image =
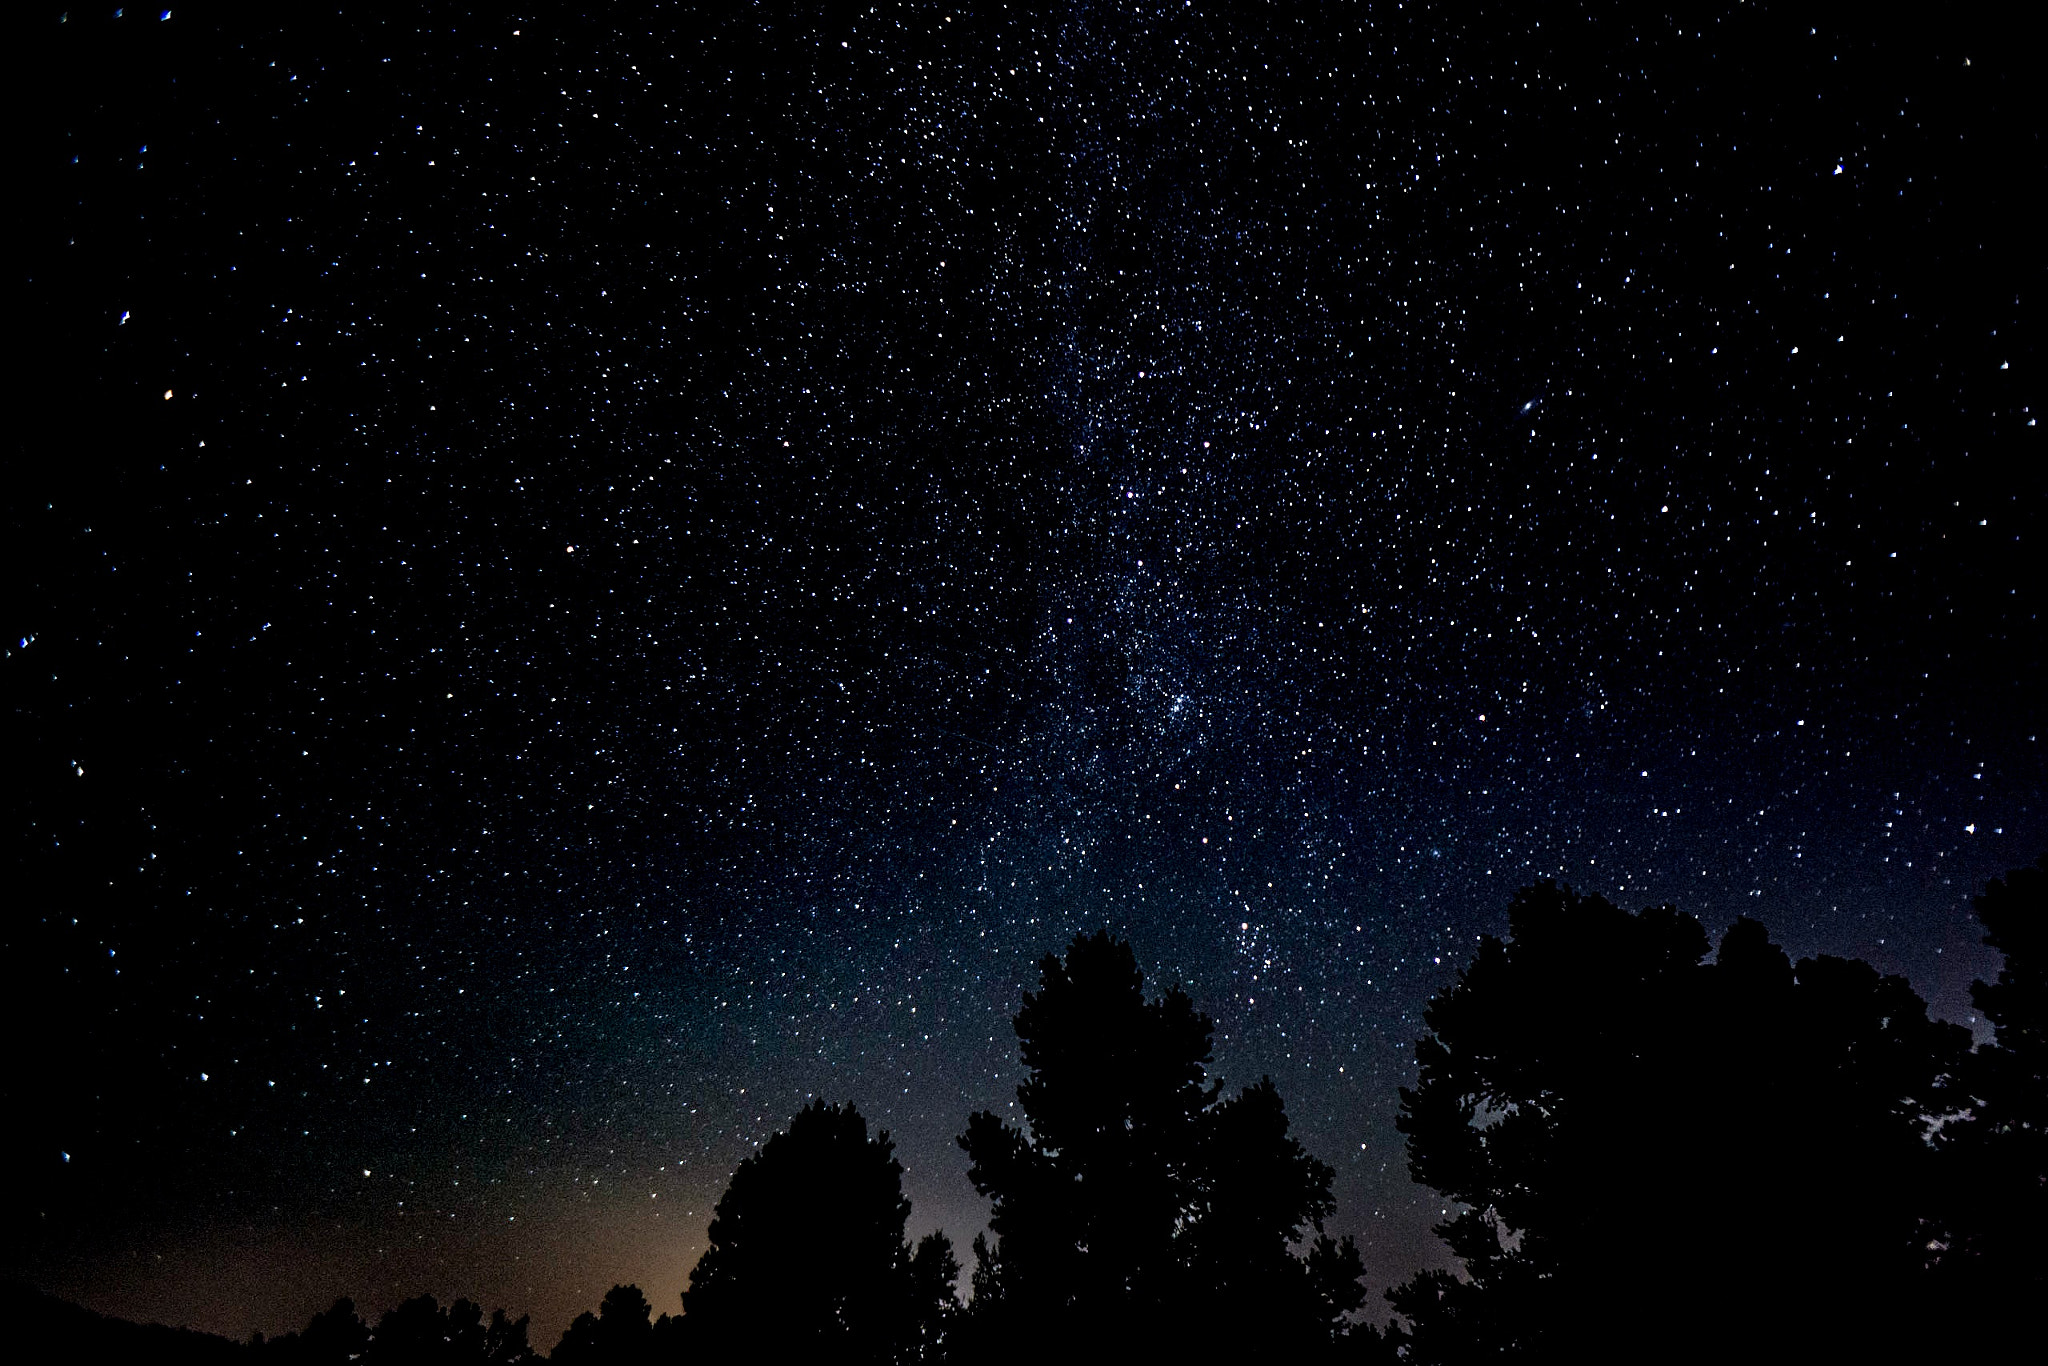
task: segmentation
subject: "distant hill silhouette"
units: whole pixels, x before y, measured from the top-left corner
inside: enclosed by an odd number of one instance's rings
[[[0,1323],[7,1325],[8,1353],[12,1360],[27,1362],[134,1362],[160,1366],[246,1366],[254,1358],[248,1345],[213,1334],[154,1323],[142,1324],[107,1316],[17,1282],[0,1283]]]

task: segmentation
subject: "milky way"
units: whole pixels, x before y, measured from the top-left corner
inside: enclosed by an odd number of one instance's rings
[[[985,1218],[953,1141],[970,1111],[1014,1101],[1013,1013],[1043,953],[1105,925],[1215,1016],[1220,1074],[1273,1077],[1307,1146],[1338,1169],[1339,1229],[1358,1233],[1377,1285],[1437,1263],[1438,1198],[1409,1182],[1392,1117],[1424,1006],[1532,880],[1767,925],[1792,952],[1867,956],[1959,1020],[1988,965],[1966,898],[2045,848],[2037,374],[2039,111],[2009,34],[1819,29],[1735,7],[1677,24],[1632,6],[1569,18],[1179,4],[648,9],[634,18],[237,16],[105,10],[28,21],[47,86],[29,134],[27,333],[9,508],[10,803],[20,895],[2,920],[28,1057],[6,1080],[16,1151],[5,1270],[109,1310],[240,1333],[288,1328],[343,1291],[374,1307],[426,1289],[534,1312],[540,1346],[618,1280],[670,1311],[732,1167],[812,1096],[851,1101],[898,1140],[914,1216],[964,1244]]]

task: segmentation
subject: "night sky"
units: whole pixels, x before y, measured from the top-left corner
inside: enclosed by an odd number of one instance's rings
[[[1216,1071],[1234,1085],[1272,1075],[1380,1285],[1445,1260],[1391,1124],[1424,1005],[1535,879],[1727,922],[1753,914],[1792,952],[1865,956],[1964,1021],[1969,980],[1994,971],[1967,898],[2047,848],[2039,359],[2041,103],[2028,44],[1940,10],[1912,26],[1818,27],[1786,7],[1558,12],[1442,5],[625,5],[593,18],[424,7],[71,10],[18,15],[14,53],[40,90],[20,114],[4,672],[8,821],[5,1273],[111,1312],[234,1333],[287,1330],[343,1292],[375,1311],[424,1290],[532,1313],[540,1347],[620,1280],[671,1312],[732,1168],[812,1096],[851,1102],[898,1141],[917,1233],[943,1226],[962,1250],[985,1216],[954,1141],[970,1111],[1014,1102],[1013,1014],[1042,954],[1105,925],[1216,1018]]]

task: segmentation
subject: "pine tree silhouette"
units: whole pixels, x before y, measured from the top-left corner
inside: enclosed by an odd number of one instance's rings
[[[1330,1212],[1332,1171],[1290,1138],[1283,1104],[1268,1080],[1219,1102],[1220,1083],[1208,1078],[1212,1024],[1177,987],[1150,1001],[1130,946],[1100,933],[1074,939],[1064,960],[1048,955],[1040,965],[1041,989],[1027,994],[1014,1022],[1028,1076],[1016,1092],[1029,1132],[987,1111],[973,1115],[962,1138],[975,1188],[991,1200],[994,1243],[977,1237],[974,1295],[963,1336],[974,1359],[1021,1361],[1060,1356],[1088,1361],[1159,1355],[1248,1360],[1276,1354],[1309,1361],[1335,1349],[1362,1297],[1356,1246],[1318,1237],[1301,1256],[1293,1247]]]
[[[886,1131],[870,1139],[858,1110],[817,1101],[742,1163],[718,1205],[709,1229],[710,1246],[691,1273],[684,1300],[684,1337],[694,1350],[763,1359],[796,1359],[798,1354],[821,1353],[852,1363],[908,1362],[935,1355],[954,1296],[952,1280],[958,1269],[944,1235],[929,1235],[913,1250],[903,1236],[910,1207],[901,1190],[902,1169]]]

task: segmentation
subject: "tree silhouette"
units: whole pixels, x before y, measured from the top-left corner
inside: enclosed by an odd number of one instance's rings
[[[557,1366],[645,1366],[657,1358],[656,1327],[650,1320],[651,1307],[642,1292],[635,1285],[615,1285],[605,1296],[597,1313],[583,1312],[572,1323],[548,1359]]]
[[[261,1359],[268,1366],[345,1366],[361,1357],[370,1343],[370,1329],[357,1314],[354,1300],[342,1296],[327,1310],[314,1314],[305,1330],[263,1343]]]
[[[389,1310],[378,1321],[364,1359],[380,1366],[437,1366],[441,1363],[481,1355],[481,1316],[468,1301],[459,1301],[448,1310],[443,1310],[432,1295],[420,1295]]]
[[[2036,1078],[2048,1071],[2048,855],[2031,866],[2012,871],[2003,879],[1993,879],[1972,904],[1985,931],[1984,943],[2000,950],[2006,959],[1994,984],[1973,983],[1972,1001],[1994,1025],[1996,1044]],[[2006,1098],[2018,1105],[2012,1121],[2038,1131],[2048,1124],[2048,1087],[2020,1088]]]
[[[1737,921],[1711,964],[1699,922],[1663,907],[1631,915],[1600,899],[1545,885],[1521,891],[1510,908],[1510,939],[1482,938],[1473,961],[1426,1010],[1417,1085],[1400,1093],[1412,1175],[1465,1207],[1439,1228],[1466,1274],[1426,1273],[1391,1292],[1409,1361],[1558,1358],[1722,1359],[1758,1344],[1882,1356],[1930,1331],[1909,1316],[1925,1300],[1923,1222],[1936,1186],[1928,1124],[1953,1107],[1968,1036],[1955,1026],[1933,1023],[1907,984],[1856,961],[1822,957],[1792,965],[1755,921]]]
[[[1335,1208],[1330,1189],[1334,1173],[1290,1136],[1282,1099],[1268,1078],[1238,1095],[1209,1109],[1196,1129],[1197,1216],[1187,1223],[1181,1253],[1204,1341],[1225,1350],[1299,1357],[1327,1345],[1346,1330],[1346,1316],[1363,1305],[1362,1264],[1349,1237],[1340,1244],[1319,1232],[1322,1220]],[[1292,1254],[1307,1222],[1318,1230],[1303,1259]]]
[[[479,1306],[463,1298],[442,1309],[431,1294],[405,1301],[381,1317],[358,1359],[365,1366],[506,1366],[535,1359],[526,1341],[527,1318],[508,1322],[502,1310],[494,1311],[487,1325]]]
[[[484,1331],[482,1359],[486,1366],[516,1366],[534,1360],[537,1355],[529,1346],[528,1337],[529,1316],[523,1315],[516,1319],[510,1319],[502,1308],[494,1309]]]
[[[928,1235],[913,1252],[903,1236],[910,1205],[901,1190],[902,1169],[886,1131],[870,1140],[858,1110],[817,1101],[740,1165],[715,1211],[709,1230],[710,1246],[691,1273],[683,1296],[685,1335],[694,1348],[773,1359],[817,1352],[860,1364],[917,1360],[935,1354],[958,1270],[943,1234]]]
[[[405,1301],[380,1317],[373,1331],[357,1315],[354,1302],[345,1297],[313,1317],[304,1331],[251,1343],[254,1359],[266,1366],[432,1366],[517,1366],[538,1360],[527,1341],[528,1318],[508,1319],[503,1310],[494,1310],[487,1322],[476,1304],[462,1298],[443,1309],[431,1294]]]
[[[1027,994],[1014,1022],[1028,1076],[1017,1093],[1032,1130],[1028,1137],[990,1112],[973,1115],[960,1142],[971,1158],[970,1180],[993,1204],[990,1226],[1001,1241],[1001,1256],[977,1282],[977,1305],[986,1287],[1015,1323],[1096,1334],[1159,1316],[1170,1302],[1175,1228],[1195,1200],[1191,1126],[1217,1093],[1205,1080],[1211,1024],[1178,989],[1148,1003],[1129,947],[1100,934],[1075,940],[1064,963],[1049,954],[1041,963],[1041,991]]]
[[[945,1360],[946,1335],[959,1309],[956,1287],[961,1268],[949,1239],[941,1232],[932,1232],[920,1238],[909,1261],[910,1324],[911,1334],[905,1349],[898,1354],[901,1360],[928,1363]]]
[[[1942,1188],[1948,1203],[1933,1227],[1937,1266],[1950,1311],[1959,1323],[1980,1325],[1983,1340],[1990,1343],[2021,1329],[2048,1296],[2048,1257],[2040,1232],[2048,1225],[2048,856],[1994,881],[1973,902],[1988,945],[2002,951],[2005,961],[1995,981],[1973,983],[1971,1000],[1994,1029],[1993,1043],[1976,1050],[1964,1072],[1964,1084],[1974,1103],[1971,1112],[1940,1128],[1938,1140],[1949,1177]]]
[[[1356,1247],[1319,1238],[1302,1258],[1291,1247],[1329,1212],[1332,1172],[1291,1139],[1280,1096],[1267,1081],[1219,1104],[1220,1084],[1207,1078],[1212,1024],[1177,987],[1149,1002],[1130,946],[1101,933],[1075,938],[1064,961],[1049,954],[1040,965],[1041,989],[1027,994],[1014,1022],[1027,1075],[1017,1092],[1029,1133],[986,1111],[972,1116],[961,1140],[976,1190],[990,1199],[995,1244],[978,1237],[969,1334],[973,1355],[1012,1360],[1085,1350],[1091,1359],[1134,1352],[1303,1353],[1330,1347],[1361,1299]]]

